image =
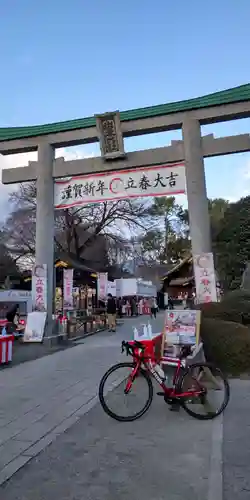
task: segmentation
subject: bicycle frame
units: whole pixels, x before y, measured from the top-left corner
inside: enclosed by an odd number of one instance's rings
[[[155,379],[162,389],[165,397],[171,399],[179,399],[200,396],[204,391],[201,386],[201,389],[196,391],[192,390],[185,392],[179,393],[176,390],[177,381],[180,374],[180,370],[186,367],[186,363],[185,359],[176,358],[164,356],[156,359],[153,355],[148,356],[138,350],[135,354],[134,358],[136,361],[136,365],[132,371],[130,376],[126,385],[125,391],[126,395],[131,389],[133,382],[142,366],[143,364],[146,369],[153,377]],[[167,387],[164,381],[157,372],[154,367],[154,364],[165,363],[171,366],[175,366],[176,368],[173,379],[173,383],[172,387]],[[196,383],[198,382],[196,379]]]

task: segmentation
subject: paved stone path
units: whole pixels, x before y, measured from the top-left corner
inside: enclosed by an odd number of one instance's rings
[[[161,398],[155,397],[150,411],[138,422],[122,424],[110,419],[97,403],[97,389],[101,376],[110,365],[123,358],[119,351],[122,338],[130,338],[132,325],[141,322],[141,318],[127,321],[116,334],[101,333],[70,349],[0,372],[1,404],[0,419],[0,493],[4,500],[79,500],[112,500],[118,498],[124,500],[181,500],[222,500],[220,480],[221,421],[199,422],[189,417],[183,412],[171,413]],[[163,315],[159,316],[154,324],[154,332],[161,329]]]
[[[8,500],[145,500],[207,500],[209,489],[212,423],[195,421],[182,412],[178,414],[170,412],[162,399],[155,397],[152,407],[144,417],[133,423],[119,423],[109,418],[102,410],[99,404],[82,417],[77,423],[60,436],[55,441],[0,488],[1,499]],[[222,500],[216,497],[212,500]]]
[[[74,347],[57,353],[4,370],[0,372],[0,484],[6,480],[16,471],[64,431],[79,420],[97,401],[97,389],[101,377],[108,367],[118,361],[120,355],[120,346],[122,338],[132,338],[132,325],[144,321],[140,318],[126,320],[115,335],[104,332],[88,338]],[[154,325],[156,331],[161,328],[164,315],[160,315]]]
[[[223,469],[224,491],[224,500],[249,500],[250,496],[250,380],[231,380],[231,401],[224,415],[224,431],[223,454]]]

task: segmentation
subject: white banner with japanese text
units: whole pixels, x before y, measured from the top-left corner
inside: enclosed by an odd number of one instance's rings
[[[217,302],[217,297],[216,280],[213,255],[212,253],[202,253],[204,254],[194,255],[194,270],[196,289],[196,299],[197,303],[202,303]]]
[[[185,167],[184,163],[177,163],[125,170],[121,170],[116,172],[101,173],[74,177],[66,180],[55,180],[54,185],[54,204],[57,209],[70,207],[92,203],[96,203],[104,201],[151,196],[155,197],[160,196],[184,194],[186,189]]]
[[[98,273],[97,289],[98,291],[98,300],[106,301],[108,290],[108,273]]]
[[[63,303],[64,309],[72,309],[73,307],[73,274],[74,270],[72,269],[64,269],[63,272]]]
[[[32,275],[32,307],[33,311],[47,312],[47,268],[46,264],[37,264],[33,266]]]

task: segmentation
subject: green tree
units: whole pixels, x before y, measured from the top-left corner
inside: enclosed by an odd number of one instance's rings
[[[210,215],[211,228],[212,240],[216,239],[216,235],[218,230],[220,230],[222,221],[223,221],[225,213],[230,206],[230,202],[229,201],[222,198],[217,198],[213,199],[209,199],[208,202],[209,213]]]
[[[164,236],[161,230],[155,229],[151,229],[144,234],[140,239],[141,247],[141,252],[143,257],[145,261],[157,261],[161,262],[161,258],[164,251]]]
[[[246,263],[250,260],[250,195],[234,203],[227,202],[227,207],[224,211],[222,216],[217,220],[216,227],[213,237],[213,246],[217,268],[220,276],[226,288],[234,288],[239,286]]]
[[[179,260],[190,246],[188,235],[187,213],[180,205],[176,203],[175,197],[163,197],[159,198],[154,198],[152,205],[147,209],[152,222],[152,228],[142,239],[143,250],[152,258],[154,258],[161,263],[165,263],[173,261]]]

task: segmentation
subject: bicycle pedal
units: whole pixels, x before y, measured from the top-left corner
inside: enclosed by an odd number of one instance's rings
[[[163,392],[157,392],[157,395],[160,396],[165,396],[165,393]]]

